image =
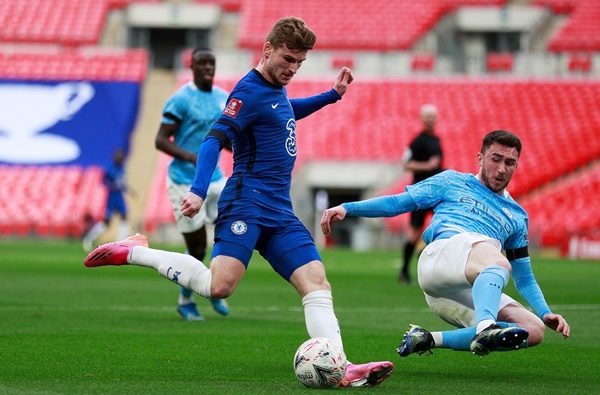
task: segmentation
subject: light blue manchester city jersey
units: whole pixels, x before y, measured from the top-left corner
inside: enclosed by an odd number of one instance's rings
[[[434,215],[429,226],[423,234],[423,240],[428,244],[441,235],[459,232],[474,232],[488,236],[501,242],[503,249],[517,249],[528,245],[528,220],[526,212],[506,191],[503,196],[497,195],[479,181],[474,175],[448,170],[415,184],[407,187],[407,191],[413,199],[419,209],[434,208]]]
[[[214,85],[211,92],[205,92],[199,89],[191,80],[171,96],[165,105],[161,122],[167,124],[173,124],[179,122],[180,126],[174,135],[174,143],[183,149],[197,154],[203,141],[215,122],[221,115],[227,102],[228,92]],[[174,182],[180,184],[192,184],[196,173],[195,166],[190,162],[174,158],[169,166],[169,175]],[[216,181],[224,177],[223,171],[217,165],[210,181]]]

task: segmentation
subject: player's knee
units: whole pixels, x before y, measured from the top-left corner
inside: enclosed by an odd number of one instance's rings
[[[216,299],[223,299],[228,297],[232,295],[239,281],[234,281],[233,279],[226,277],[221,277],[213,275],[211,284],[210,288],[211,292],[211,298]]]
[[[314,261],[295,270],[290,279],[290,283],[295,287],[299,294],[303,296],[311,292],[318,290],[327,290],[331,291],[331,286],[327,279],[324,268],[322,263],[318,261]]]
[[[211,297],[214,299],[224,299],[232,295],[235,289],[235,286],[225,283],[217,283],[213,282],[211,285]]]
[[[544,337],[545,326],[543,322],[539,318],[535,317],[536,318],[529,321],[522,326],[529,332],[528,340],[528,344],[530,348],[531,347],[539,344],[543,341]]]

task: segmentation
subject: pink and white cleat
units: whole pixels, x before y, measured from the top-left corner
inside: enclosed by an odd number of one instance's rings
[[[345,375],[338,387],[372,387],[378,385],[390,376],[394,369],[393,363],[388,361],[382,362],[373,362],[365,364],[356,364],[348,363]]]
[[[110,265],[120,266],[121,265],[128,265],[127,259],[129,253],[134,246],[141,246],[148,247],[148,241],[145,235],[137,234],[120,241],[107,243],[99,246],[86,257],[84,264],[87,267],[94,267]]]

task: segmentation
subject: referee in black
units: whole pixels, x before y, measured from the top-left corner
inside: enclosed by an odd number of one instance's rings
[[[432,176],[442,171],[442,163],[443,155],[439,137],[435,133],[435,126],[437,119],[438,109],[432,104],[426,104],[421,107],[420,114],[420,118],[423,125],[423,130],[413,139],[405,153],[403,159],[404,170],[413,172],[413,184]],[[398,278],[401,283],[409,285],[413,283],[409,272],[410,262],[416,246],[421,236],[426,216],[431,210],[428,209],[424,210],[418,210],[411,213],[409,228],[403,254],[403,264]]]

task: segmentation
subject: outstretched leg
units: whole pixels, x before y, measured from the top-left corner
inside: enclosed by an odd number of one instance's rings
[[[160,275],[207,298],[211,298],[211,291],[212,273],[204,264],[190,255],[148,248],[147,238],[139,233],[122,241],[104,244],[97,248],[88,255],[84,262],[85,266],[92,267],[111,265],[119,266],[129,264],[148,267],[156,269]]]

